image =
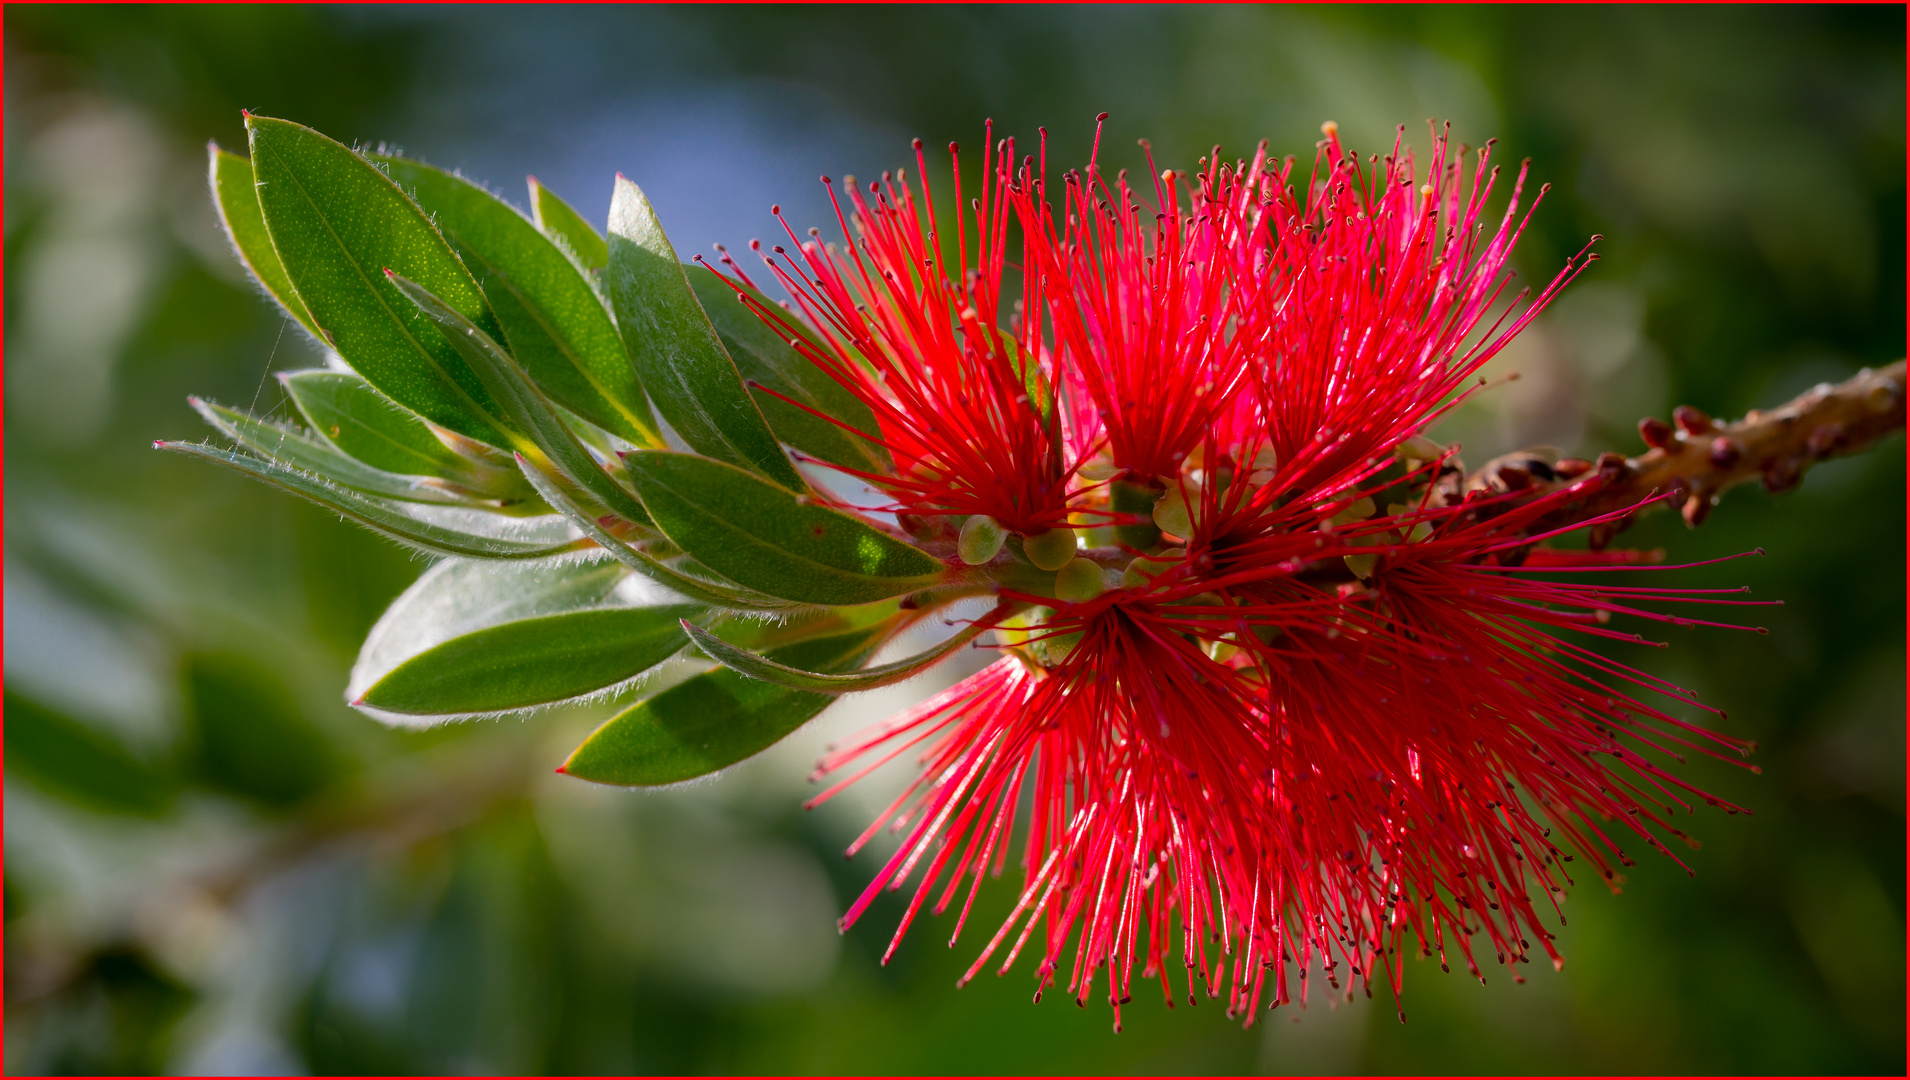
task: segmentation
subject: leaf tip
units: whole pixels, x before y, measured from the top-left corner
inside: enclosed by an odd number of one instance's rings
[[[155,439],[152,444],[154,449],[166,449],[168,444],[166,440],[160,439]]]
[[[364,707],[366,702],[366,695],[361,695],[347,704],[351,707],[356,708]]]
[[[556,774],[569,775],[566,763],[558,766],[554,771]]]

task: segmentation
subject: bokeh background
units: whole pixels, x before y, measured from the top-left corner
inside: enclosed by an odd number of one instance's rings
[[[803,777],[820,744],[927,692],[920,682],[840,705],[786,744],[707,783],[659,794],[600,789],[550,773],[605,707],[419,733],[387,730],[342,705],[344,675],[365,630],[424,563],[305,504],[149,445],[201,434],[186,393],[269,412],[284,409],[271,372],[317,364],[315,348],[249,285],[216,229],[203,184],[205,141],[242,149],[241,107],[461,168],[519,201],[527,172],[599,218],[619,169],[645,185],[683,254],[768,234],[772,201],[822,225],[820,173],[873,173],[908,160],[907,139],[979,141],[984,118],[1024,138],[1046,124],[1061,162],[1078,160],[1103,109],[1115,164],[1138,164],[1139,135],[1168,163],[1258,141],[1310,158],[1323,119],[1370,152],[1437,116],[1553,185],[1517,262],[1541,279],[1598,232],[1603,259],[1498,362],[1524,376],[1449,422],[1473,460],[1541,441],[1575,452],[1639,451],[1635,421],[1681,402],[1733,414],[1904,354],[1905,15],[1902,7],[1490,7],[322,8],[8,7],[5,13],[5,1064],[8,1072],[648,1072],[1903,1073],[1905,1068],[1904,441],[1815,470],[1797,493],[1734,492],[1699,532],[1661,514],[1626,537],[1695,560],[1763,546],[1769,555],[1683,574],[1682,582],[1754,586],[1770,636],[1670,630],[1670,648],[1626,657],[1728,709],[1731,732],[1758,740],[1762,776],[1701,760],[1687,774],[1755,815],[1697,814],[1693,878],[1664,858],[1643,858],[1619,896],[1581,886],[1567,904],[1566,969],[1485,985],[1409,963],[1403,1026],[1386,996],[1275,1012],[1246,1032],[1209,1005],[1170,1012],[1142,993],[1117,1037],[1105,1007],[1030,1001],[1031,969],[953,989],[979,938],[945,949],[948,919],[926,919],[888,967],[876,964],[899,906],[888,903],[843,938],[833,923],[875,864],[839,855],[882,791],[805,814]],[[1006,880],[983,901],[999,917],[1015,892]]]

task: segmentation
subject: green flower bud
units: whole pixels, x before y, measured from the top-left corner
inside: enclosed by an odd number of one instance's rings
[[[1132,560],[1125,569],[1122,578],[1123,587],[1141,587],[1150,583],[1153,579],[1174,566],[1187,554],[1184,548],[1170,548],[1153,557],[1140,556]]]
[[[1006,530],[989,515],[971,515],[964,523],[960,531],[957,549],[958,555],[965,564],[978,565],[986,563],[993,559],[1003,546],[1007,535]]]
[[[1077,537],[1074,529],[1064,526],[1049,530],[1041,534],[1024,538],[1023,549],[1029,561],[1042,570],[1057,571],[1074,559],[1077,551]]]

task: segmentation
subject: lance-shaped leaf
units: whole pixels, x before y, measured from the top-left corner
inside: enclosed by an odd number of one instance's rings
[[[866,472],[887,473],[892,467],[886,451],[868,440],[848,432],[841,423],[872,436],[880,432],[876,418],[869,408],[821,368],[803,356],[778,332],[757,316],[755,308],[774,314],[779,310],[757,290],[740,284],[741,294],[710,269],[692,266],[684,268],[694,291],[773,431],[782,441],[822,461]],[[821,349],[812,332],[792,315],[782,316],[793,331]]]
[[[188,402],[216,429],[262,457],[312,473],[356,490],[406,501],[471,506],[472,502],[445,490],[420,483],[418,477],[398,475],[373,468],[312,437],[283,426],[254,418],[227,407],[189,396]]]
[[[638,446],[662,446],[649,405],[608,310],[580,267],[528,218],[476,184],[419,162],[399,157],[376,155],[394,180],[404,187],[462,253],[482,284],[502,327],[512,355],[545,395],[587,420]]]
[[[610,213],[609,258],[604,279],[627,351],[653,404],[683,441],[698,452],[758,473],[791,491],[807,489],[744,386],[736,366],[719,341],[653,211],[638,186],[619,175]]]
[[[830,694],[791,689],[747,677],[725,668],[689,679],[609,719],[578,747],[559,770],[582,779],[610,784],[652,786],[686,781],[722,769],[766,749],[806,723],[836,699]],[[853,632],[799,642],[769,652],[777,662],[808,670],[839,670],[859,665],[877,648],[893,625],[885,621]]]
[[[532,562],[514,562],[479,559],[446,559],[430,567],[385,610],[362,644],[347,685],[347,701],[363,697],[371,687],[406,662],[449,641],[490,628],[539,617],[603,607],[629,572],[625,567],[597,552],[588,552],[573,558]],[[402,716],[393,717],[398,723],[412,722]]]
[[[519,462],[524,476],[538,493],[588,537],[626,566],[689,599],[716,607],[745,610],[772,610],[794,608],[795,604],[726,583],[712,581],[680,572],[657,559],[626,544],[576,503],[556,483],[521,457]]]
[[[486,512],[418,505],[415,510],[326,481],[319,477],[279,463],[202,444],[158,441],[156,447],[207,459],[297,495],[398,542],[430,553],[476,558],[529,559],[561,554],[588,546],[588,540],[570,537],[560,518],[509,519]]]
[[[258,199],[252,165],[247,159],[224,151],[215,144],[209,144],[209,181],[214,203],[228,236],[240,257],[254,277],[279,304],[314,336],[323,338],[311,315],[293,288],[267,231]]]
[[[324,368],[280,373],[277,378],[313,430],[347,454],[378,469],[401,474],[452,477],[463,473],[472,464],[438,439],[423,420],[383,396],[357,375]]]
[[[876,689],[904,681],[923,672],[970,642],[994,625],[1013,605],[1004,603],[988,616],[970,624],[946,640],[929,649],[900,661],[852,672],[817,672],[788,665],[731,644],[707,630],[686,622],[683,627],[692,642],[706,655],[731,669],[754,678],[785,687],[827,694],[839,694]]]
[[[608,247],[603,237],[573,208],[533,177],[527,177],[534,222],[550,236],[561,237],[580,264],[588,270],[601,270],[608,263]]]
[[[509,445],[484,386],[436,326],[399,293],[382,273],[387,267],[419,284],[494,337],[499,330],[478,283],[421,210],[376,166],[341,144],[301,125],[249,115],[246,120],[263,219],[288,278],[327,342],[354,369],[387,396],[438,425],[496,447]]]
[[[548,615],[505,623],[456,637],[412,657],[379,679],[353,704],[398,714],[467,714],[509,711],[576,699],[635,678],[679,651],[687,641],[681,626],[704,609],[696,604],[656,607],[610,607]]]
[[[326,369],[279,373],[279,381],[317,436],[358,460],[389,473],[437,477],[482,498],[513,504],[533,500],[535,496],[514,467],[505,469],[464,456],[451,449],[425,421],[383,396],[358,375]]]
[[[625,463],[654,522],[672,542],[713,570],[747,588],[801,602],[834,605],[872,602],[922,588],[937,581],[945,569],[940,561],[852,516],[790,492],[737,467],[706,458],[663,451],[639,451],[625,456]]]
[[[479,375],[509,423],[518,452],[540,464],[547,462],[615,514],[634,522],[647,523],[648,517],[639,500],[607,473],[555,411],[551,403],[495,339],[421,286],[391,272],[386,273],[406,297],[445,331],[445,335]]]

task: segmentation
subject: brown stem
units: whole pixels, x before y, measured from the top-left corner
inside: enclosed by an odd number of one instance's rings
[[[1687,526],[1700,525],[1725,489],[1759,478],[1770,492],[1782,492],[1796,486],[1810,465],[1861,451],[1905,426],[1905,362],[1901,360],[1879,369],[1866,368],[1841,384],[1823,384],[1772,410],[1754,410],[1735,422],[1718,423],[1689,405],[1675,409],[1673,425],[1652,417],[1640,422],[1640,434],[1651,448],[1635,459],[1607,451],[1594,462],[1571,459],[1550,463],[1535,451],[1522,451],[1495,459],[1466,477],[1465,488],[1498,492],[1528,490],[1535,496],[1566,488],[1595,468],[1602,483],[1587,486],[1584,495],[1535,525],[1535,532],[1547,531],[1626,509],[1656,494],[1675,491]],[[1588,542],[1594,550],[1604,548],[1636,515],[1592,526]]]

